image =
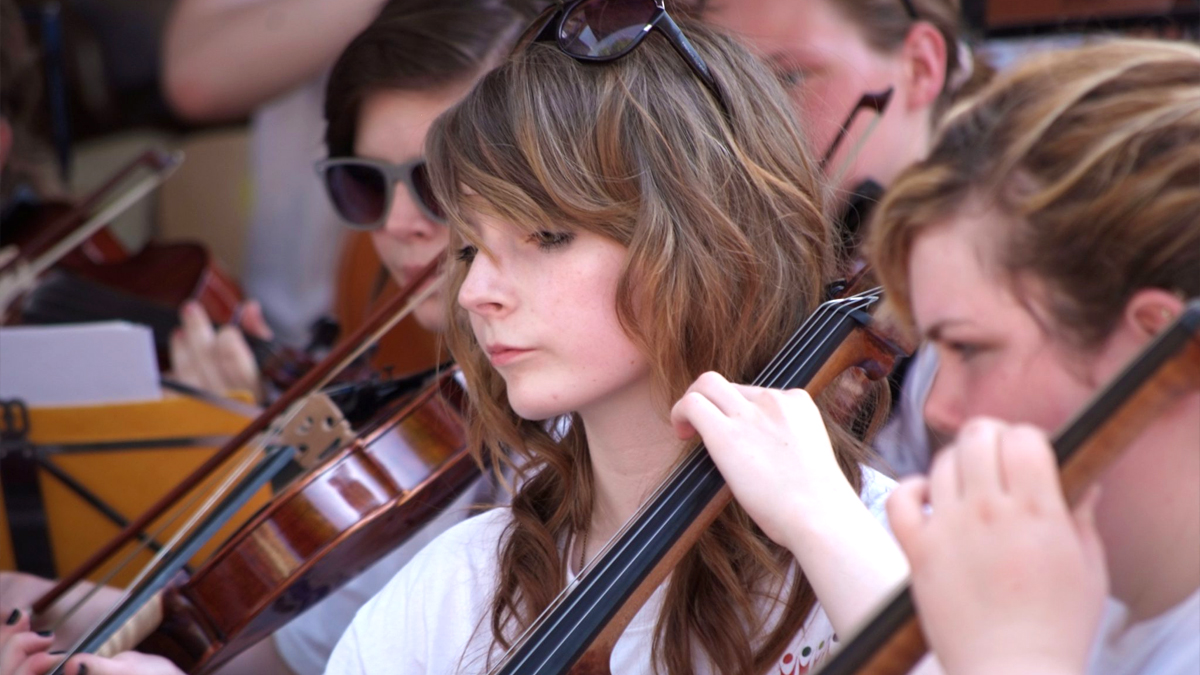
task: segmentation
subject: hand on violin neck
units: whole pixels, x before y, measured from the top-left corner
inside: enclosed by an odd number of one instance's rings
[[[887,506],[893,529],[912,565],[912,587],[922,626],[931,646],[948,673],[976,675],[1007,673],[1083,673],[1106,596],[1104,557],[1092,515],[1097,497],[1094,492],[1071,513],[1062,495],[1053,454],[1045,435],[1031,427],[1013,426],[990,420],[975,420],[964,426],[955,442],[938,453],[930,477],[906,479],[893,494]]]
[[[713,371],[700,376],[672,409],[671,419],[677,434],[685,440],[699,433],[714,461],[737,499],[770,538],[787,547],[809,529],[812,520],[830,505],[861,505],[858,496],[843,475],[837,462],[820,412],[805,390],[777,390],[734,384]]]
[[[241,308],[234,322],[216,329],[205,311],[198,303],[190,302],[183,307],[180,318],[181,326],[172,334],[170,347],[173,372],[175,378],[185,384],[219,394],[224,394],[234,391],[248,391],[261,401],[265,392],[257,363],[243,331],[268,340],[271,334],[257,302],[249,301]]]

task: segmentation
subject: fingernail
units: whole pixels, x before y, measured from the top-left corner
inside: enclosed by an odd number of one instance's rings
[[[54,650],[56,651],[52,651],[48,652],[49,655],[56,656],[66,654],[66,650]]]
[[[83,664],[81,664],[77,672],[77,675],[85,675],[88,671],[87,666]]]
[[[53,636],[53,631],[49,630],[43,630],[41,631],[37,631],[36,634],[44,638]]]
[[[19,620],[21,616],[21,611],[18,609],[14,609],[7,619],[5,625],[12,625],[16,624]]]

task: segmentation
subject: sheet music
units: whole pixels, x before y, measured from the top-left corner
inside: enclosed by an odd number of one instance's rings
[[[158,400],[162,398],[152,333],[148,327],[122,322],[100,322],[47,326],[24,326],[0,328],[0,399],[20,398],[28,405],[42,407],[92,405]]]

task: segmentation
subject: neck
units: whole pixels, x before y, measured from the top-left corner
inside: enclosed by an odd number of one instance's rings
[[[1129,607],[1129,622],[1142,621],[1159,615],[1182,602],[1200,587],[1200,512],[1195,508],[1200,499],[1200,431],[1200,395],[1192,395],[1180,403],[1136,443],[1127,454],[1129,460],[1142,463],[1144,470],[1135,470],[1139,480],[1128,489],[1137,493],[1124,500],[1132,512],[1109,514],[1132,525],[1122,542],[1109,545],[1108,555],[1112,571],[1113,593]]]
[[[658,486],[678,460],[683,445],[673,432],[666,412],[651,394],[649,383],[645,383],[586,410],[579,411],[586,432],[593,475],[593,508],[586,555],[590,559],[632,516],[645,500]]]

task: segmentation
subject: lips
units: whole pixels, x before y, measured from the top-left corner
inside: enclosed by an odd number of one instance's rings
[[[528,354],[533,352],[534,350],[526,348],[521,348],[500,344],[494,344],[486,346],[485,350],[494,366],[499,367],[507,364]]]

